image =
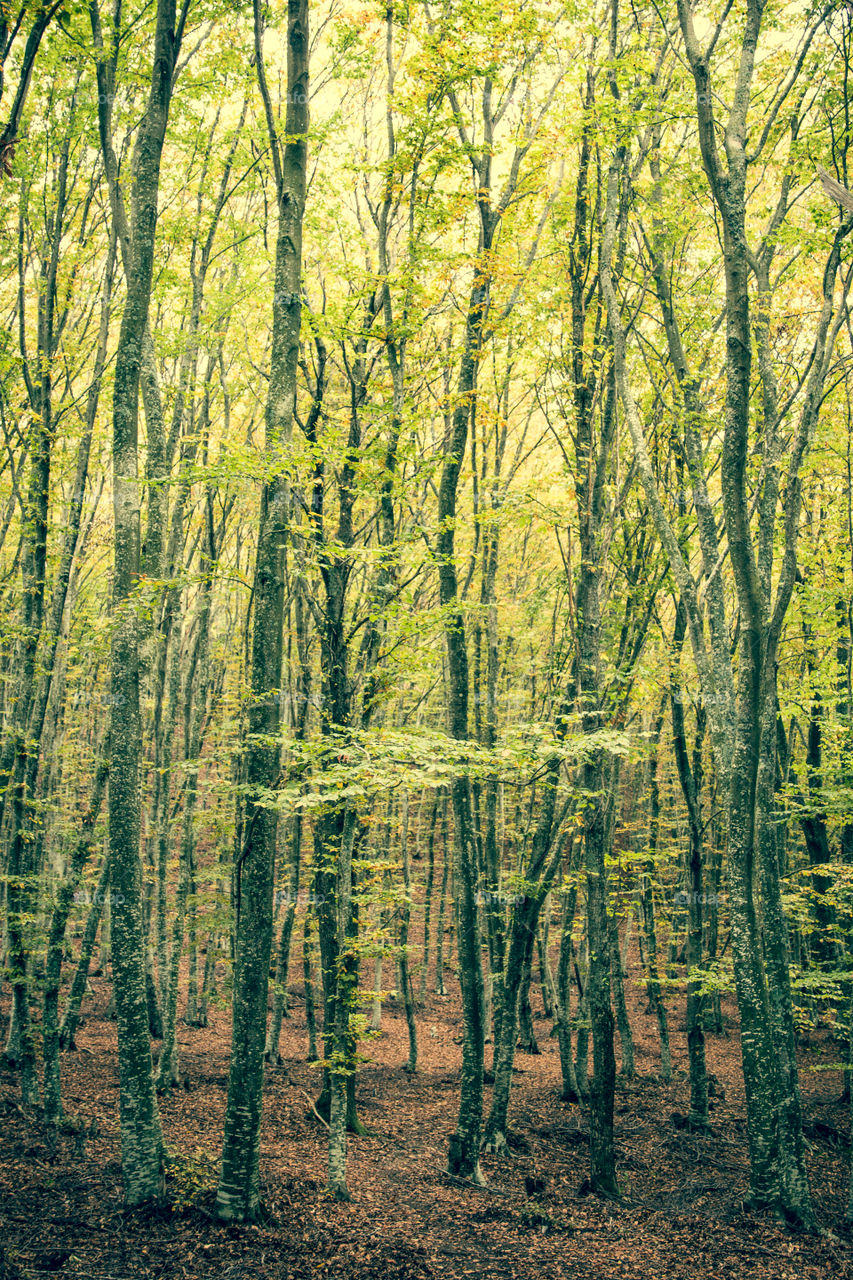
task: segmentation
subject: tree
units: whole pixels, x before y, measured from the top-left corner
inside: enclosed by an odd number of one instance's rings
[[[117,348],[113,398],[113,487],[114,533],[113,628],[111,659],[111,758],[109,792],[110,880],[113,969],[118,1020],[121,1097],[122,1164],[127,1204],[135,1206],[160,1194],[162,1163],[162,1138],[154,1091],[145,990],[145,948],[143,935],[139,815],[140,710],[139,705],[139,627],[134,596],[140,572],[140,511],[138,477],[138,404],[143,340],[147,325],[153,267],[161,157],[167,126],[175,66],[189,10],[188,0],[179,14],[173,0],[158,0],[149,100],[135,145],[128,253],[127,290]],[[93,29],[98,30],[97,6],[92,6]]]
[[[669,353],[686,410],[684,447],[699,527],[711,631],[709,652],[694,578],[661,502],[626,364],[625,335],[611,272],[617,221],[619,176],[625,163],[625,144],[616,150],[609,175],[601,276],[613,338],[616,375],[641,478],[681,596],[711,726],[717,772],[728,791],[728,863],[732,932],[748,1106],[753,1200],[760,1205],[779,1205],[788,1215],[809,1225],[812,1215],[803,1160],[785,929],[771,816],[775,775],[776,651],[795,580],[801,465],[819,410],[844,309],[835,309],[834,291],[846,226],[838,230],[830,247],[823,282],[823,303],[815,334],[808,375],[796,390],[803,393],[786,472],[781,475],[781,422],[792,406],[779,400],[766,328],[772,297],[768,275],[790,199],[791,177],[784,177],[778,199],[757,251],[749,249],[746,232],[747,174],[774,136],[773,124],[800,71],[817,28],[807,28],[795,62],[777,85],[772,108],[753,152],[747,148],[749,102],[764,4],[749,4],[725,131],[725,164],[717,140],[710,61],[726,23],[722,19],[706,48],[699,44],[689,3],[679,3],[679,23],[695,87],[695,117],[703,168],[722,227],[727,342],[725,369],[725,427],[721,465],[721,498],[740,615],[737,680],[735,688],[717,560],[720,553],[699,429],[702,413],[698,384],[687,363],[669,293],[657,280]],[[758,529],[753,535],[747,483],[753,339],[756,343],[763,400],[764,451],[768,468],[758,498]],[[766,978],[762,962],[752,875],[754,862],[759,866],[765,926],[773,940]],[[780,507],[784,542],[775,594],[772,598],[774,537]],[[755,277],[758,296],[755,322],[750,319],[750,273]],[[792,133],[797,134],[802,96],[794,109]]]
[[[234,870],[235,898],[235,967],[232,1009],[232,1047],[221,1173],[216,1212],[222,1220],[250,1221],[259,1211],[259,1152],[268,984],[273,915],[273,889],[277,814],[268,797],[280,774],[280,688],[282,680],[284,606],[283,558],[290,514],[290,485],[287,470],[287,453],[295,408],[301,310],[301,240],[307,169],[309,32],[307,0],[289,0],[287,30],[287,99],[284,143],[280,139],[266,78],[262,44],[264,24],[259,0],[254,1],[255,62],[272,154],[278,217],[274,280],[272,345],[265,419],[265,462],[254,576],[251,693],[247,740],[247,803],[242,842]]]

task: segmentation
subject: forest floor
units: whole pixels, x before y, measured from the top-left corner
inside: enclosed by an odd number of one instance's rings
[[[339,1205],[324,1197],[326,1133],[310,1113],[305,1094],[317,1096],[319,1071],[305,1062],[306,1033],[301,1001],[295,998],[281,1036],[282,1065],[267,1070],[261,1168],[267,1219],[261,1226],[225,1228],[211,1218],[226,1094],[230,1032],[227,1010],[214,1009],[208,1029],[179,1028],[183,1088],[161,1099],[163,1128],[173,1160],[166,1181],[172,1207],[132,1214],[122,1212],[115,1023],[106,1019],[110,988],[97,977],[75,1051],[62,1057],[65,1111],[88,1125],[85,1141],[71,1133],[52,1138],[37,1120],[20,1112],[16,1079],[0,1074],[0,1242],[22,1278],[53,1274],[88,1280],[203,1278],[227,1280],[424,1280],[475,1276],[480,1280],[606,1280],[738,1280],[750,1276],[779,1280],[853,1280],[853,1243],[843,1235],[850,1129],[839,1070],[827,1069],[839,1053],[818,1036],[800,1053],[810,1180],[822,1234],[803,1237],[746,1210],[747,1164],[744,1103],[734,1009],[726,1006],[728,1034],[708,1037],[708,1064],[724,1095],[715,1099],[712,1137],[698,1137],[676,1127],[670,1114],[689,1110],[683,1000],[672,998],[669,1005],[675,1078],[669,1086],[659,1082],[655,1026],[634,986],[631,1007],[638,1075],[619,1084],[615,1108],[622,1203],[606,1203],[583,1193],[588,1158],[585,1112],[559,1100],[559,1057],[547,1020],[536,1021],[541,1055],[518,1054],[510,1115],[518,1146],[512,1160],[483,1158],[488,1191],[452,1183],[443,1172],[459,1099],[459,999],[430,996],[419,1016],[419,1071],[406,1075],[407,1035],[402,1011],[385,1010],[382,1037],[366,1042],[357,1088],[360,1115],[374,1136],[350,1139],[348,1180],[353,1202]],[[537,1204],[524,1194],[528,1175],[544,1179],[545,1193]]]

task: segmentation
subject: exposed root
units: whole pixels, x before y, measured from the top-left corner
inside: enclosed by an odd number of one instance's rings
[[[481,1149],[484,1153],[490,1154],[500,1158],[504,1158],[513,1159],[505,1134],[499,1130],[495,1132],[487,1132],[484,1136]]]

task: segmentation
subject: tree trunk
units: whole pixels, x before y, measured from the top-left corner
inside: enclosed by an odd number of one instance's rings
[[[302,813],[297,811],[292,820],[290,872],[282,920],[275,975],[273,1007],[264,1055],[268,1062],[280,1061],[278,1048],[282,1021],[287,1009],[287,985],[292,933],[299,890],[302,834]]]
[[[576,910],[578,858],[583,844],[576,840],[571,862],[572,882],[563,895],[563,913],[559,957],[557,966],[555,1012],[562,1078],[562,1101],[575,1102],[579,1100],[580,1093],[572,1051],[571,1018],[571,969],[574,953],[572,934]]]
[[[205,952],[205,962],[202,982],[196,1017],[192,1025],[205,1028],[208,1024],[208,1010],[210,997],[215,989],[216,967],[220,943],[220,935],[213,930],[207,937]]]
[[[673,641],[673,660],[670,681],[671,714],[674,751],[679,779],[687,810],[689,835],[688,862],[688,923],[686,949],[687,979],[687,1034],[691,1095],[688,1126],[699,1133],[708,1129],[708,1086],[705,1053],[704,1026],[704,999],[700,993],[700,983],[690,976],[691,971],[701,967],[703,956],[703,830],[701,795],[703,779],[702,751],[706,720],[703,707],[697,707],[696,732],[691,764],[687,749],[680,681],[678,677],[677,664],[686,628],[686,612],[680,603],[677,613]]]
[[[126,1203],[132,1207],[160,1197],[162,1185],[162,1138],[155,1094],[148,1032],[140,845],[140,808],[139,779],[141,732],[139,689],[139,617],[134,597],[141,565],[138,465],[138,409],[142,344],[147,325],[152,278],[161,157],[183,24],[176,27],[175,0],[158,0],[150,97],[137,140],[133,168],[133,205],[125,301],[115,362],[113,408],[113,491],[114,525],[113,621],[111,661],[111,760],[109,798],[111,940],[113,979],[118,1025],[121,1148]],[[97,11],[93,4],[93,27],[98,23]]]
[[[318,1060],[314,988],[312,973],[312,954],[311,923],[313,915],[313,909],[309,909],[305,916],[303,938],[303,971],[305,1010],[308,1039],[308,1047],[307,1062],[314,1062]]]
[[[617,1023],[619,1033],[622,1059],[621,1066],[621,1075],[627,1079],[633,1079],[635,1072],[635,1064],[633,1040],[626,1002],[622,969],[618,925],[618,917],[614,916],[611,926],[611,972]]]
[[[554,1017],[554,980],[548,953],[548,947],[550,931],[550,897],[546,902],[546,911],[537,933],[536,944],[539,967],[539,974],[544,1016],[550,1019]]]
[[[270,953],[272,936],[276,811],[265,806],[263,797],[279,778],[280,691],[282,680],[284,602],[283,564],[290,502],[286,465],[295,405],[301,311],[301,249],[307,163],[309,34],[307,0],[289,0],[287,35],[287,99],[284,146],[280,142],[267,88],[262,46],[263,23],[259,0],[254,1],[255,67],[264,104],[275,171],[278,212],[269,385],[265,413],[265,447],[271,475],[263,485],[254,582],[251,689],[252,699],[248,720],[246,828],[234,875],[236,912],[232,1044],[221,1175],[215,1211],[221,1220],[253,1220],[259,1210],[259,1150]]]
[[[658,948],[653,880],[657,873],[655,864],[660,830],[660,797],[658,777],[658,747],[663,722],[664,704],[662,700],[659,713],[652,727],[651,740],[651,753],[648,765],[648,857],[641,875],[644,929],[646,942],[646,987],[650,1007],[656,1018],[660,1045],[661,1079],[668,1083],[672,1078],[672,1070],[667,1011],[662,991],[658,958]]]
[[[614,1020],[611,1005],[610,980],[610,937],[607,914],[607,881],[605,868],[607,823],[600,803],[586,831],[584,864],[586,873],[589,962],[585,994],[588,1004],[593,1044],[593,1074],[589,1090],[591,1185],[596,1192],[608,1196],[618,1196],[615,1166],[615,1149],[613,1119],[616,1067],[614,1048]],[[600,790],[607,774],[602,765],[585,768],[589,791]]]
[[[449,854],[447,800],[446,791],[442,791],[441,802],[442,850],[442,878],[436,936],[436,968],[435,991],[440,996],[445,996],[444,975],[444,947],[446,908],[451,861]]]
[[[408,942],[411,907],[411,884],[410,859],[408,845],[408,794],[403,795],[403,815],[401,837],[401,849],[404,899],[399,934],[400,959],[399,964],[400,979],[409,1039],[409,1052],[405,1070],[411,1075],[417,1070],[417,1030],[411,981],[409,969]]]
[[[521,983],[517,997],[518,1011],[518,1045],[522,1052],[532,1055],[539,1055],[540,1051],[536,1038],[530,999],[530,989],[532,974],[532,965],[535,940],[532,936],[527,943],[521,978]]]
[[[83,935],[80,954],[69,992],[59,1032],[59,1046],[62,1051],[76,1048],[75,1038],[78,1025],[82,1000],[88,981],[88,975],[98,930],[109,885],[109,857],[105,856],[102,866],[99,881],[90,906]]]
[[[48,935],[42,1024],[43,1042],[44,1116],[47,1124],[58,1124],[62,1117],[60,1068],[59,1062],[60,1038],[58,1011],[63,950],[68,916],[73,898],[92,850],[94,831],[103,800],[109,766],[104,760],[97,767],[87,810],[84,817],[80,837],[72,855],[67,874],[57,894]]]
[[[437,789],[433,796],[433,801],[430,812],[427,846],[427,875],[424,904],[424,934],[422,960],[419,988],[419,997],[422,1004],[426,998],[430,956],[430,944],[431,912],[434,882],[435,860],[435,842],[439,803],[439,793]]]

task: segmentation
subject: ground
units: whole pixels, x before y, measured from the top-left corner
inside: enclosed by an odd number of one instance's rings
[[[515,1152],[511,1160],[483,1159],[487,1190],[456,1184],[445,1177],[447,1138],[454,1128],[460,1063],[458,998],[430,996],[419,1018],[419,1068],[413,1078],[406,1074],[407,1032],[402,1012],[385,1011],[382,1037],[367,1042],[358,1081],[359,1112],[373,1136],[349,1140],[349,1205],[324,1197],[326,1132],[310,1112],[308,1099],[318,1093],[318,1069],[305,1063],[305,1022],[296,992],[281,1036],[282,1065],[267,1070],[261,1174],[267,1219],[262,1226],[222,1228],[211,1217],[227,1084],[229,1029],[227,1009],[216,1008],[207,1029],[179,1028],[183,1088],[162,1099],[163,1128],[172,1158],[166,1185],[171,1207],[127,1214],[122,1211],[117,1121],[118,1091],[114,1023],[106,1019],[110,989],[97,977],[75,1051],[63,1056],[63,1099],[68,1114],[87,1125],[86,1133],[49,1135],[34,1117],[21,1113],[15,1077],[0,1075],[0,1236],[10,1277],[54,1274],[88,1280],[166,1279],[257,1280],[423,1280],[474,1276],[479,1280],[616,1280],[771,1280],[853,1280],[853,1242],[843,1234],[850,1130],[840,1071],[828,1068],[840,1052],[819,1034],[802,1051],[802,1081],[811,1183],[822,1234],[802,1238],[744,1208],[748,1168],[735,1010],[728,1008],[728,1035],[708,1037],[708,1066],[719,1082],[711,1137],[692,1136],[672,1122],[672,1113],[689,1110],[682,999],[670,999],[675,1080],[659,1083],[654,1023],[635,990],[631,1007],[637,1051],[637,1079],[620,1083],[616,1105],[621,1203],[605,1203],[583,1193],[588,1164],[584,1112],[559,1100],[559,1060],[549,1021],[537,1021],[541,1056],[518,1055],[511,1108]],[[529,1199],[533,1178],[544,1182]]]

